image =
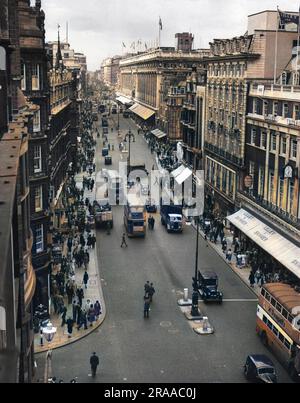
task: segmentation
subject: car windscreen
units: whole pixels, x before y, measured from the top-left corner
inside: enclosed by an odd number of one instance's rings
[[[217,280],[215,279],[205,279],[204,282],[206,286],[216,286],[217,284]]]
[[[263,368],[259,368],[258,371],[259,374],[274,374],[275,372],[274,368],[269,367],[265,367]]]

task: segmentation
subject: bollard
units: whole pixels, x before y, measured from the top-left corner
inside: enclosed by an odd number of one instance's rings
[[[188,288],[184,288],[184,301],[186,302],[188,299]]]
[[[205,331],[205,333],[208,329],[208,317],[203,317],[203,331]]]

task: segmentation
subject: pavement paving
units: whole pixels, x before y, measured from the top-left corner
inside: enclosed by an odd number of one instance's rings
[[[156,225],[154,231],[147,231],[145,239],[128,239],[128,248],[120,248],[121,236],[123,232],[123,209],[121,205],[113,208],[114,220],[114,227],[108,236],[105,231],[97,231],[98,260],[101,271],[102,286],[106,307],[106,319],[98,330],[75,344],[55,351],[52,360],[53,375],[66,380],[78,377],[78,382],[113,383],[191,383],[246,382],[243,373],[243,366],[247,355],[251,353],[260,353],[270,355],[277,368],[280,382],[290,382],[288,375],[276,359],[262,344],[255,331],[256,313],[256,296],[228,265],[215,247],[207,243],[201,236],[199,242],[199,268],[212,268],[219,276],[220,288],[224,295],[223,305],[199,303],[200,311],[208,317],[215,332],[211,335],[201,336],[195,333],[177,303],[178,299],[182,298],[184,288],[191,286],[194,273],[196,237],[193,226],[186,226],[182,234],[168,234],[156,214]],[[123,133],[130,128],[136,135],[136,142],[132,144],[132,155],[143,159],[149,171],[155,161],[155,156],[150,153],[142,135],[138,135],[136,125],[129,119],[120,118]],[[144,284],[147,280],[152,281],[156,290],[151,308],[149,319],[143,319],[143,306]],[[89,358],[92,351],[96,351],[100,359],[99,373],[95,379],[90,377]],[[100,155],[100,139],[97,150],[97,169],[103,168],[103,159]],[[117,143],[117,132],[109,133],[109,141]],[[119,156],[118,152],[114,150],[113,167],[117,167]],[[40,355],[37,360],[38,370],[42,365],[44,357]]]

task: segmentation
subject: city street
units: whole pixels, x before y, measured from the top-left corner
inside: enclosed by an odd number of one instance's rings
[[[188,287],[191,295],[192,278],[194,274],[196,233],[192,227],[185,227],[182,234],[169,234],[161,224],[159,215],[155,215],[156,222],[154,231],[148,231],[145,239],[128,239],[128,248],[120,248],[123,230],[123,206],[113,208],[114,226],[109,236],[104,229],[97,231],[97,238],[99,271],[105,299],[107,314],[105,321],[99,329],[86,338],[76,343],[53,352],[52,365],[52,375],[67,381],[78,376],[78,382],[116,383],[121,382],[140,383],[178,382],[182,383],[197,382],[245,382],[243,367],[247,355],[253,353],[264,353],[272,358],[278,371],[279,382],[290,382],[288,375],[271,353],[264,347],[255,332],[256,306],[255,295],[228,266],[214,250],[207,246],[205,241],[200,236],[199,269],[213,269],[219,276],[219,284],[225,300],[222,305],[200,303],[201,311],[208,316],[215,330],[215,334],[204,336],[196,335],[177,305],[177,300],[182,298],[183,288]],[[144,161],[149,172],[155,161],[148,148],[142,134],[138,135],[136,125],[129,119],[124,119],[120,114],[120,124],[123,135],[130,129],[134,132],[136,141],[131,144],[132,161]],[[154,283],[155,291],[149,319],[143,319],[143,307],[144,285],[147,280]],[[96,380],[90,378],[89,358],[93,351],[97,352],[101,362]],[[115,151],[111,153],[113,160],[113,168],[117,169],[119,157],[116,129],[112,134],[109,128],[109,142],[114,145]],[[101,151],[102,139],[99,138],[97,150],[97,170],[104,167]],[[38,373],[43,373],[44,355],[37,355]],[[115,129],[117,120],[113,114]]]

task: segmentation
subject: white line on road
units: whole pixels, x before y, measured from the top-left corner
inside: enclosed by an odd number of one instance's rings
[[[223,302],[258,302],[258,299],[223,299]],[[199,300],[199,302],[204,302],[203,300]]]

